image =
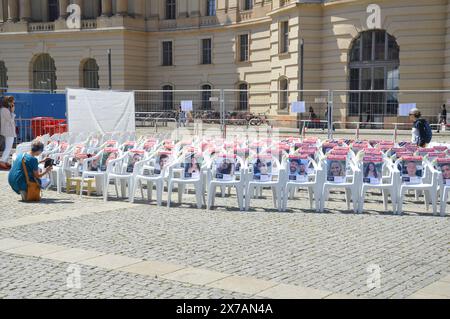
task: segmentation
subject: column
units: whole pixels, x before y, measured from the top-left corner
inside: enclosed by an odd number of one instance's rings
[[[116,5],[116,15],[119,16],[127,16],[128,14],[128,1],[126,0],[117,0]]]
[[[189,16],[188,11],[188,1],[186,0],[177,0],[176,3],[176,5],[177,17],[184,18]]]
[[[200,3],[202,3],[205,1],[201,0],[189,0],[191,1],[190,6],[190,14],[193,18],[194,17],[200,16],[201,11],[203,11],[200,8]],[[206,9],[206,4],[204,6]]]
[[[144,0],[134,0],[134,16],[137,18],[141,18],[145,16]]]
[[[65,19],[69,16],[68,15],[67,9],[69,5],[69,0],[59,0],[59,19],[62,20],[67,20]]]
[[[81,18],[83,18],[83,0],[73,0],[72,2],[80,7],[81,11]]]
[[[20,0],[19,4],[20,20],[20,21],[27,22],[31,20],[31,0]]]
[[[17,22],[18,20],[18,0],[8,0],[8,17],[7,21],[10,22]]]
[[[101,16],[104,17],[108,17],[112,15],[112,0],[102,0],[102,9]]]

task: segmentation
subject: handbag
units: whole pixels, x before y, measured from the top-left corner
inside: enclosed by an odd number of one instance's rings
[[[25,200],[31,202],[37,202],[41,200],[41,188],[38,182],[30,180],[28,172],[25,163],[25,157],[23,157],[22,162],[22,164],[26,180],[27,185],[27,189],[26,196]]]

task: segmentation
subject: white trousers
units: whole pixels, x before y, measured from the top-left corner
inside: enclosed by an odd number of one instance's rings
[[[11,153],[15,137],[5,137],[5,148],[2,155],[1,162],[6,163],[8,162],[10,154]]]

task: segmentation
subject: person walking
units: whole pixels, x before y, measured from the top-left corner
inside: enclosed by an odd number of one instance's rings
[[[426,119],[422,118],[421,112],[416,107],[410,111],[409,116],[410,121],[413,122],[412,133],[412,143],[413,143],[420,147],[425,147],[431,142],[432,138],[432,132],[431,127],[429,123]]]
[[[15,113],[15,102],[14,97],[10,96],[5,96],[2,103],[0,111],[0,120],[1,122],[0,135],[4,136],[5,142],[5,147],[0,162],[0,170],[8,170],[12,167],[9,163],[9,159],[16,136]]]

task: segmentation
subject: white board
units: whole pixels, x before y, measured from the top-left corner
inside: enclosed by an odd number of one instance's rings
[[[398,116],[409,116],[410,111],[415,108],[416,108],[416,103],[406,103],[404,104],[399,104],[399,109],[398,107],[399,112]]]
[[[291,112],[294,113],[305,113],[306,111],[305,101],[294,101],[296,102],[292,102],[291,107]]]
[[[66,89],[68,125],[69,132],[74,133],[86,133],[99,132],[103,133],[112,132],[135,132],[135,101],[133,92],[99,91],[94,91],[82,89]]]
[[[181,101],[181,107],[182,111],[188,112],[193,110],[193,101]]]

